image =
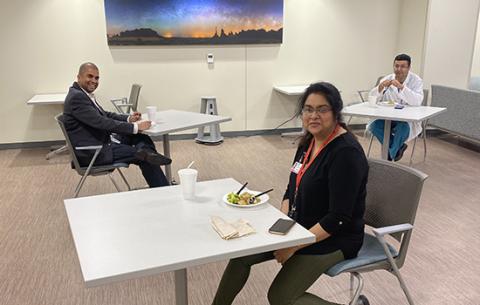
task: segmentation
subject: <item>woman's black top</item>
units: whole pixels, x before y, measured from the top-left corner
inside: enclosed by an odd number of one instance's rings
[[[324,230],[332,235],[326,239],[299,250],[297,254],[324,254],[333,252],[340,249],[346,259],[356,257],[363,242],[364,230],[364,222],[363,218],[365,209],[366,185],[368,177],[368,163],[362,147],[351,133],[347,132],[333,139],[319,154],[304,174],[299,186],[296,198],[295,213],[294,219],[304,227],[308,229],[319,223]],[[283,199],[289,199],[289,206],[291,211],[295,195],[297,173],[291,172],[288,186]],[[300,161],[308,149],[308,144],[304,147],[299,147],[295,156],[294,163]]]

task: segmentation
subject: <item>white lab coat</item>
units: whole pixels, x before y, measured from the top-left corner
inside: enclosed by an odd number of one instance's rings
[[[411,72],[409,72],[406,79],[403,84],[404,88],[400,91],[393,85],[384,90],[383,94],[378,91],[378,86],[374,87],[369,94],[371,96],[377,96],[377,101],[393,101],[404,105],[415,106],[421,106],[424,97],[423,90],[423,80],[417,75]],[[420,134],[422,130],[421,122],[408,122],[410,128],[410,132],[407,141],[412,140]],[[386,80],[391,80],[395,79],[395,74],[391,74],[382,78],[379,84]]]

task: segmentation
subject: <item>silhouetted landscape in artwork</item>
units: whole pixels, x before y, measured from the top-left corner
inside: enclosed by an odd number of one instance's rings
[[[138,0],[134,1],[118,0],[105,0],[105,12],[107,24],[107,40],[109,45],[117,46],[128,45],[197,45],[274,44],[282,43],[283,29],[283,0],[187,0],[178,1],[170,0]]]
[[[128,30],[120,32],[118,35],[107,36],[109,45],[204,45],[227,44],[275,44],[282,43],[283,32],[283,28],[267,31],[263,29],[253,30],[242,30],[236,33],[231,32],[227,33],[222,29],[210,37],[202,37],[198,38],[192,37],[165,37],[158,34],[155,30],[148,28],[139,28],[141,29]]]

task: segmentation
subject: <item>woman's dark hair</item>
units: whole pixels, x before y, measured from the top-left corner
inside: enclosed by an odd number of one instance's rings
[[[333,115],[338,124],[346,130],[349,131],[349,130],[343,120],[343,117],[341,112],[343,108],[343,102],[340,93],[337,88],[333,85],[327,82],[320,82],[312,84],[308,87],[300,98],[298,103],[297,112],[297,116],[302,116],[302,109],[303,109],[307,99],[311,94],[317,94],[321,95],[325,97],[332,110]],[[308,146],[313,136],[311,133],[306,130],[300,141],[298,146]]]

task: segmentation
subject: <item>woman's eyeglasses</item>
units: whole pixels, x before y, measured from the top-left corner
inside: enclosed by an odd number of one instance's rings
[[[302,115],[309,116],[311,116],[316,113],[321,115],[329,112],[332,110],[330,106],[326,106],[326,105],[318,108],[308,107],[304,107],[302,110]]]

